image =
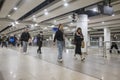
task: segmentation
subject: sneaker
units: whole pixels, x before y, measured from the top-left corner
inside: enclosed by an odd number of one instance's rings
[[[85,61],[85,58],[84,58],[82,59],[81,60],[81,61]]]
[[[64,60],[62,59],[58,59],[58,62],[62,62]]]

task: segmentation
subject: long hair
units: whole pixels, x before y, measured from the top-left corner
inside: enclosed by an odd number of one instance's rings
[[[59,30],[62,24],[59,24],[58,27]]]
[[[77,34],[80,29],[80,34],[83,36],[82,30],[79,26],[79,28],[77,28],[76,33],[77,31]]]

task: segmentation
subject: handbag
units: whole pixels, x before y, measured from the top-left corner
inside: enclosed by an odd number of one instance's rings
[[[84,48],[85,46],[85,42],[83,40],[81,43],[81,47]]]

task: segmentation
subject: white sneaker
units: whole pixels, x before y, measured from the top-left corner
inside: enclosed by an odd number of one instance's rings
[[[62,59],[58,59],[58,62],[62,62],[64,60]]]

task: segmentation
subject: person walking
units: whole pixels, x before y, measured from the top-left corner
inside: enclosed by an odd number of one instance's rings
[[[116,42],[112,42],[111,48],[110,49],[110,53],[112,53],[112,50],[114,47],[117,51],[119,55],[120,53],[120,52],[118,48],[118,44],[117,46]],[[114,34],[112,37],[112,41],[117,41],[117,36]]]
[[[28,42],[31,37],[28,31],[28,28],[24,29],[26,30],[21,34],[20,40],[22,41],[23,48],[23,52],[26,53],[27,52],[27,48]]]
[[[63,61],[62,57],[64,45],[64,39],[63,26],[64,25],[60,24],[59,23],[58,30],[55,34],[54,39],[53,43],[54,41],[54,46],[57,39],[58,54],[58,61],[61,62]]]
[[[41,50],[43,38],[43,37],[42,33],[44,32],[40,32],[37,36],[37,44],[38,46],[37,53],[41,53],[40,54],[42,53]]]
[[[81,51],[82,42],[84,39],[81,28],[78,28],[76,32],[75,33],[74,39],[75,47],[75,52],[74,56],[76,57],[77,54],[79,54],[81,58],[81,61],[84,61],[86,59],[82,57],[84,56],[83,55]]]
[[[5,34],[3,34],[2,41],[2,47],[5,47],[3,46],[7,47],[7,36],[6,38]]]

